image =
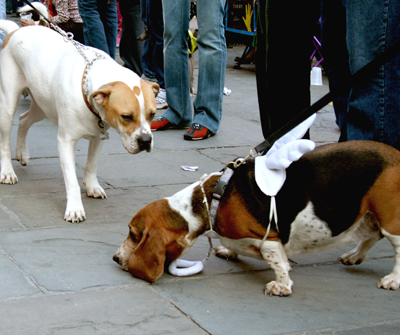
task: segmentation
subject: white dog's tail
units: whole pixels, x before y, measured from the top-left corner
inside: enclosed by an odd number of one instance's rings
[[[16,30],[20,28],[15,22],[7,20],[0,20],[0,30],[3,30],[6,34],[7,35]]]
[[[32,6],[41,14],[48,19],[48,11],[46,6],[40,2],[31,2]],[[17,12],[19,13],[28,12],[34,10],[29,5],[25,5],[25,6],[18,8]]]

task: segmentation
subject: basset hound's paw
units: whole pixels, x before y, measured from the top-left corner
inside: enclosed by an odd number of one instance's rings
[[[360,257],[359,253],[355,251],[355,249],[343,254],[338,260],[343,264],[346,265],[356,265],[361,264],[364,259],[364,257]]]
[[[221,246],[214,247],[215,255],[218,257],[226,259],[227,258],[233,260],[239,259],[238,258],[238,254],[235,252],[224,247],[225,246],[219,245]]]
[[[289,284],[287,285],[274,281],[272,281],[266,285],[265,292],[264,290],[265,295],[270,295],[270,296],[274,295],[281,296],[288,296],[292,294],[292,290],[291,289],[293,285],[293,281],[289,279]]]

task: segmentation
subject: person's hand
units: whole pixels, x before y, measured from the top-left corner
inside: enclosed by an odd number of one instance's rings
[[[21,18],[20,21],[21,25],[24,26],[35,25],[35,23],[33,19],[27,20],[25,20]]]

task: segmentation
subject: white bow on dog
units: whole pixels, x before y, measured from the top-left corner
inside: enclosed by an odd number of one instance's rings
[[[262,192],[271,197],[271,201],[269,223],[266,234],[263,240],[264,241],[268,235],[272,218],[274,217],[277,229],[279,232],[276,208],[275,197],[285,182],[286,176],[286,170],[294,161],[298,160],[301,156],[315,148],[315,143],[310,140],[301,139],[314,122],[316,115],[314,114],[276,141],[266,155],[262,156],[256,157],[255,162],[255,176],[256,182]]]

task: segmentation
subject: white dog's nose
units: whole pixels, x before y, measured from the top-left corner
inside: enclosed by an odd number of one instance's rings
[[[151,148],[152,138],[151,134],[142,132],[141,136],[138,139],[138,143],[140,151],[147,150],[145,151],[150,151]]]

